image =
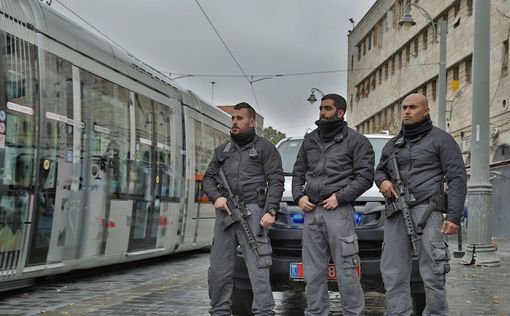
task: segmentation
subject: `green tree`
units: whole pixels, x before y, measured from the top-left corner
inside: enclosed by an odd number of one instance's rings
[[[262,130],[262,137],[266,138],[267,139],[272,143],[275,145],[282,139],[286,137],[286,134],[279,131],[275,129],[270,126],[267,127]]]

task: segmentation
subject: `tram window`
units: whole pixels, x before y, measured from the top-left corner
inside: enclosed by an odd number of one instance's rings
[[[1,77],[5,81],[4,85],[7,91],[7,104],[1,104],[2,110],[6,114],[0,123],[3,129],[0,146],[5,148],[4,158],[0,162],[0,183],[6,185],[20,189],[23,188],[27,189],[33,186],[33,177],[34,137],[35,131],[34,126],[36,114],[34,110],[37,106],[37,50],[35,46],[14,36],[0,32],[0,45],[6,48],[0,50],[3,65]]]
[[[211,161],[215,148],[225,141],[227,134],[202,123],[200,121],[194,120],[195,142],[195,202],[199,202],[204,203],[208,202],[207,197],[202,188],[202,180],[209,163]]]
[[[156,102],[154,103],[155,115],[155,126],[156,154],[155,160],[156,164],[155,168],[156,174],[155,182],[156,194],[160,197],[165,198],[178,197],[179,193],[178,191],[177,178],[175,174],[176,165],[175,152],[175,140],[171,139],[175,136],[173,122],[173,114],[169,108],[165,105]]]
[[[64,162],[72,150],[73,140],[73,125],[70,124],[73,118],[72,64],[69,62],[49,53],[44,53],[44,68],[43,72],[44,76],[41,81],[42,89],[40,90],[44,91],[41,96],[42,104],[41,109],[44,115],[41,116],[43,121],[39,145],[40,151],[40,159],[41,171],[44,171],[40,180],[40,185],[42,190],[56,187],[56,181],[51,178],[47,178],[44,176],[60,162]],[[43,161],[47,161],[45,169]],[[67,88],[71,85],[71,89]]]
[[[154,122],[152,105],[152,101],[147,97],[140,95],[135,95],[136,137],[136,145],[134,157],[130,170],[129,182],[129,192],[138,195],[143,195],[145,200],[152,200],[152,188],[153,146],[153,142],[152,138],[154,127]]]
[[[82,120],[86,122],[88,136],[87,143],[89,154],[93,164],[98,164],[102,178],[98,173],[97,177],[105,181],[114,198],[124,193],[128,193],[129,123],[129,90],[110,82],[81,69],[80,76],[83,84],[82,105]]]
[[[22,194],[14,194],[9,196],[5,195],[0,196],[0,254],[17,251],[21,249],[22,236],[23,224],[22,226],[23,219],[26,216],[28,203],[28,196],[27,192]]]

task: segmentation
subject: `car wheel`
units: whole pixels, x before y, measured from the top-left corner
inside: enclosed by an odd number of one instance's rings
[[[425,294],[423,293],[416,293],[412,295],[413,305],[413,309],[414,315],[422,315],[424,308],[425,310],[426,303]]]
[[[253,294],[251,289],[240,289],[234,286],[232,297],[232,307],[231,307],[233,315],[244,316],[253,316],[252,310]]]

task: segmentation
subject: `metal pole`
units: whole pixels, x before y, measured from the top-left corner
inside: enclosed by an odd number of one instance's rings
[[[490,12],[491,2],[486,0],[475,0],[473,67],[472,125],[471,132],[471,173],[468,185],[468,237],[465,255],[461,261],[466,264],[487,265],[500,265],[500,260],[496,255],[491,238],[491,211],[492,187],[490,183],[489,137],[490,71]]]
[[[444,18],[441,18],[439,22],[440,26],[440,37],[439,48],[440,52],[439,71],[439,89],[438,112],[438,127],[446,131],[446,33],[447,23]]]
[[[215,106],[214,105],[214,86],[216,82],[214,81],[210,81],[211,85],[212,92],[211,93],[211,105]]]

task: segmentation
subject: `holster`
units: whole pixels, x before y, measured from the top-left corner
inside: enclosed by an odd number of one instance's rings
[[[440,211],[443,213],[447,213],[448,207],[448,192],[444,190],[440,190],[439,196],[438,211]]]
[[[258,187],[257,190],[257,203],[260,208],[264,208],[266,203],[267,195],[267,187]]]

